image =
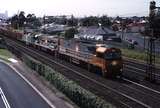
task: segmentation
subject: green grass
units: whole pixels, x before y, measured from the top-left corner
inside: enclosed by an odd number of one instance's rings
[[[12,53],[5,49],[0,49],[0,59],[4,60],[8,62],[8,59],[13,57],[13,55],[11,54]]]
[[[141,52],[129,49],[121,49],[123,56],[130,58],[136,59],[137,60],[146,61],[146,53],[145,52]],[[156,56],[156,64],[160,64],[160,56]]]

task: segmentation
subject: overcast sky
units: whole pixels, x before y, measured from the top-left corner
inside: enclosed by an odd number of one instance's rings
[[[5,12],[3,11],[8,10],[9,16],[10,16],[22,10],[26,12],[27,13],[34,13],[38,16],[49,15],[61,15],[65,14],[66,15],[70,15],[72,14],[76,16],[80,16],[99,15],[106,14],[110,16],[118,16],[116,15],[123,16],[128,16],[137,15],[139,16],[148,15],[148,9],[150,0],[0,0],[0,12]],[[158,0],[157,0],[156,0],[159,5],[160,3]]]

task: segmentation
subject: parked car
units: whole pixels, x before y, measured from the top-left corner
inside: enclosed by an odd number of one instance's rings
[[[138,42],[135,40],[126,38],[125,41],[126,39],[126,43],[127,42],[134,45],[138,45]]]

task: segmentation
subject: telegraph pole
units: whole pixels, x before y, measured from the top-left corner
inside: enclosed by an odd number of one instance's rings
[[[157,32],[160,32],[156,30],[158,29],[159,30],[160,28],[158,28],[157,23],[158,22],[160,21],[160,20],[157,20],[158,15],[157,17],[156,14],[156,9],[159,7],[156,7],[156,3],[155,1],[151,1],[150,3],[150,7],[149,20],[149,28],[151,33],[150,34],[149,40],[148,42],[147,55],[147,59],[146,74],[146,79],[152,82],[155,82],[156,81],[155,70],[155,54],[156,56],[155,49],[155,41],[158,37],[159,39],[159,33],[157,36]]]

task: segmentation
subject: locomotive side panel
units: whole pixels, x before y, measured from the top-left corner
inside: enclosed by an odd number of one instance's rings
[[[101,52],[99,57],[98,54],[95,55],[83,52],[76,50],[74,50],[67,48],[59,46],[58,45],[58,49],[55,48],[55,49],[45,46],[39,45],[40,44],[29,43],[28,45],[31,47],[35,48],[42,51],[50,54],[59,58],[75,64],[82,67],[86,68],[90,71],[91,70],[96,70],[96,72],[99,72],[99,70],[101,71],[100,73],[104,76],[116,75],[121,73],[120,71],[122,68],[122,63],[123,63],[121,58],[120,56],[122,55],[119,55],[119,58],[116,58],[119,50],[117,49],[106,48],[102,47],[99,51]],[[14,39],[19,40],[22,38],[23,34],[21,33],[10,31],[1,30],[1,32],[9,37]],[[116,52],[112,52],[112,50],[114,51]],[[113,56],[114,55],[116,56]],[[109,57],[111,58],[108,58]]]

